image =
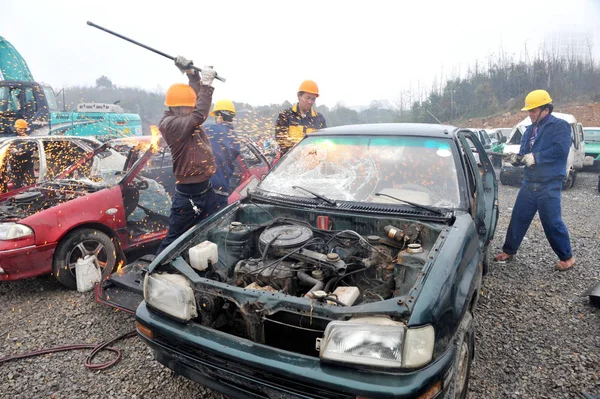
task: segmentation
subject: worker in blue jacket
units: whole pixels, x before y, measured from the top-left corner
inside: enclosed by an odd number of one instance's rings
[[[214,107],[210,114],[215,118],[216,124],[203,125],[210,141],[217,168],[216,172],[210,179],[212,187],[212,191],[209,196],[207,211],[209,215],[213,214],[227,206],[229,196],[235,189],[233,180],[236,168],[237,159],[240,154],[240,144],[237,135],[234,130],[233,122],[236,112],[233,102],[229,100],[220,100],[216,102]]]
[[[573,268],[575,261],[571,248],[569,234],[561,215],[561,193],[563,181],[566,175],[566,166],[571,144],[571,127],[567,122],[552,115],[553,107],[551,96],[544,90],[535,90],[527,95],[523,111],[528,111],[533,125],[528,126],[522,138],[519,154],[512,154],[511,163],[515,165],[524,165],[524,179],[514,205],[502,252],[495,256],[497,262],[505,262],[515,255],[537,211],[538,212],[545,234],[553,250],[559,258],[559,262],[555,265],[556,270],[563,271]]]

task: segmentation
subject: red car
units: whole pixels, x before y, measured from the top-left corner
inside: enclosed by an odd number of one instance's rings
[[[125,152],[122,140],[107,143],[86,154],[83,158],[52,179],[37,184],[24,191],[0,194],[0,280],[15,280],[53,273],[59,282],[70,288],[76,288],[75,265],[78,259],[90,254],[96,255],[105,276],[109,275],[118,263],[125,261],[125,252],[157,244],[166,236],[171,200],[169,193],[174,187],[169,147],[151,148],[149,137],[139,137]],[[245,184],[253,178],[260,179],[270,168],[270,164],[252,144],[246,141],[239,159],[238,181]],[[239,196],[240,187],[230,200]]]

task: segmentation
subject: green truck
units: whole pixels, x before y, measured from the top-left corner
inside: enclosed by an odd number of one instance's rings
[[[29,134],[36,135],[56,135],[93,136],[99,139],[137,135],[142,135],[141,119],[138,114],[125,113],[121,107],[115,104],[105,104],[93,103],[79,104],[76,111],[60,111],[56,99],[55,93],[51,86],[35,81],[26,62],[13,45],[0,35],[0,137],[15,136],[14,124],[17,119],[23,119],[27,121],[29,126]]]

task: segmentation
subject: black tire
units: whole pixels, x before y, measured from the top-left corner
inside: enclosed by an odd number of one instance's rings
[[[470,373],[475,347],[475,326],[471,312],[467,311],[461,323],[457,337],[453,345],[455,346],[454,366],[455,374],[452,382],[450,398],[463,399],[467,398]]]
[[[482,263],[482,275],[485,275],[484,276],[488,273],[489,267],[491,263],[491,249],[489,244],[485,246],[484,251]]]
[[[598,176],[598,192],[600,192],[600,176]]]
[[[53,272],[56,279],[65,286],[71,289],[77,289],[75,266],[78,258],[82,258],[86,255],[95,254],[102,269],[102,275],[105,279],[114,269],[117,259],[116,246],[112,239],[102,232],[95,229],[84,228],[72,231],[68,234],[60,241],[54,254],[53,267]]]
[[[500,181],[502,185],[509,185],[508,181],[504,176],[502,172],[500,174]]]
[[[569,171],[566,178],[563,181],[562,189],[565,190],[567,190],[573,187],[576,177],[576,172],[574,171]]]

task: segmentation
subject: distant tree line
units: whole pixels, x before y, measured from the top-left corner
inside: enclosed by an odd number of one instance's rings
[[[563,104],[569,102],[600,101],[600,67],[592,57],[558,56],[542,50],[531,62],[509,60],[505,57],[490,61],[484,69],[477,63],[469,69],[464,78],[458,77],[448,80],[442,85],[433,88],[424,99],[419,99],[411,103],[410,118],[415,122],[432,122],[432,114],[442,121],[451,121],[463,118],[487,116],[501,112],[511,111],[521,107],[526,93],[536,89],[545,89],[552,95],[555,104]],[[409,93],[404,96],[410,98],[413,93]]]
[[[323,105],[316,107],[325,117],[329,126],[353,124],[395,122],[436,122],[433,116],[443,122],[457,121],[463,118],[487,116],[520,108],[526,94],[533,89],[543,88],[549,91],[557,104],[575,101],[600,101],[600,67],[591,56],[585,59],[576,57],[560,57],[541,50],[530,62],[514,61],[504,55],[495,60],[491,59],[484,68],[479,62],[470,67],[464,77],[453,77],[440,84],[434,83],[432,89],[401,90],[395,106],[387,106],[376,100],[361,110],[351,109],[341,102],[330,108]],[[67,110],[74,110],[80,102],[117,103],[128,112],[140,114],[145,134],[149,132],[148,126],[159,122],[164,110],[164,92],[154,92],[133,88],[115,86],[107,76],[101,76],[96,81],[96,87],[79,86],[66,88],[63,97],[59,96],[59,104]],[[234,101],[238,114],[237,122],[246,134],[266,136],[274,134],[274,123],[280,110],[293,106],[288,102],[257,106]]]

